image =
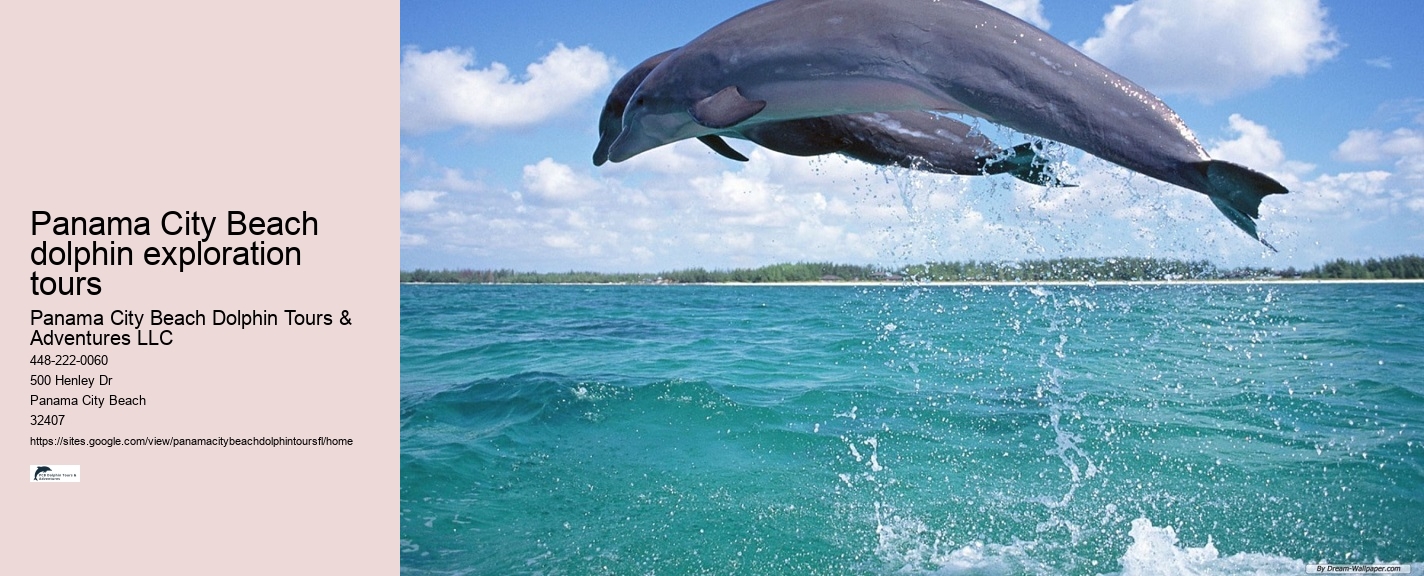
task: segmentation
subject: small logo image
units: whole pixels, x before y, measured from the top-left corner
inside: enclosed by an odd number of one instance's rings
[[[80,465],[31,465],[30,470],[31,482],[80,482]]]

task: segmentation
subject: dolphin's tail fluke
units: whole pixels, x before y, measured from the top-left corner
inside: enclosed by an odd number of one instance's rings
[[[1259,206],[1265,195],[1289,193],[1285,187],[1270,177],[1245,167],[1219,160],[1210,160],[1197,165],[1206,178],[1210,190],[1206,192],[1218,209],[1235,225],[1272,250],[1277,250],[1258,235],[1255,219],[1259,218]]]
[[[992,157],[981,157],[977,160],[984,174],[992,175],[1006,173],[1031,184],[1049,187],[1071,187],[1076,186],[1061,180],[1054,171],[1051,165],[1039,156],[1042,146],[1038,143],[1023,143]]]

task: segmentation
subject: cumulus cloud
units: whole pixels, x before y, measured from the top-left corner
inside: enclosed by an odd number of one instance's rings
[[[987,0],[987,3],[1045,30],[1049,29],[1050,23],[1044,16],[1040,0]]]
[[[480,181],[468,179],[461,170],[450,168],[446,168],[441,171],[441,174],[438,179],[431,179],[430,182],[440,189],[457,192],[476,192],[481,190],[485,187]]]
[[[1228,121],[1228,131],[1236,137],[1226,140],[1218,140],[1210,143],[1208,153],[1213,158],[1237,163],[1274,176],[1288,186],[1295,180],[1314,169],[1312,165],[1288,159],[1283,143],[1271,136],[1269,129],[1238,114],[1232,114]]]
[[[539,198],[554,203],[565,203],[577,200],[598,187],[599,183],[591,177],[575,172],[573,168],[547,157],[533,165],[528,165],[523,168],[523,188]]]
[[[1080,47],[1087,55],[1156,92],[1190,94],[1209,101],[1263,87],[1276,77],[1302,75],[1339,53],[1341,46],[1319,0],[1139,0],[1115,7],[1104,19],[1103,28]]]
[[[528,66],[522,79],[514,77],[506,65],[497,62],[476,69],[474,55],[471,51],[452,48],[427,52],[410,47],[403,53],[400,72],[401,94],[401,127],[403,131],[421,133],[461,126],[479,129],[511,128],[535,124],[567,110],[609,84],[613,77],[614,65],[609,57],[587,46],[571,49],[560,44],[540,60]]]
[[[1400,128],[1388,133],[1373,129],[1357,130],[1349,132],[1347,139],[1337,147],[1336,155],[1339,159],[1351,162],[1373,163],[1391,159],[1396,160],[1414,156],[1424,156],[1424,133],[1410,128]]]
[[[402,230],[400,233],[400,245],[404,247],[410,247],[423,246],[428,244],[428,240],[425,236],[418,234],[408,234]]]
[[[577,238],[569,234],[552,234],[543,237],[542,241],[545,247],[561,250],[576,250],[582,248],[582,246]]]
[[[402,163],[407,163],[416,166],[424,164],[427,160],[423,152],[417,149],[409,148],[403,142],[400,146],[400,156]]]
[[[1292,209],[1306,214],[1320,216],[1338,216],[1362,211],[1364,217],[1372,220],[1398,206],[1392,204],[1395,199],[1389,186],[1392,175],[1388,171],[1377,171],[1349,172],[1322,175],[1299,186],[1297,196],[1292,199]]]
[[[878,206],[864,194],[887,187],[883,178],[875,185],[874,170],[860,163],[841,159],[802,159],[751,148],[752,162],[741,164],[721,159],[694,140],[669,146],[646,155],[659,169],[624,172],[618,165],[597,171],[547,158],[524,166],[517,191],[441,196],[429,212],[402,212],[403,245],[414,248],[424,242],[438,250],[492,266],[543,269],[568,269],[570,259],[588,259],[604,270],[661,270],[697,266],[718,267],[763,265],[769,262],[830,259],[857,262],[879,261],[874,242],[866,240],[904,217],[884,195]]]
[[[1424,213],[1424,131],[1411,128],[1398,128],[1389,132],[1373,129],[1351,131],[1344,142],[1337,147],[1336,157],[1345,161],[1363,163],[1391,162],[1394,169],[1387,184],[1394,190],[1393,198],[1413,212]],[[1424,124],[1424,118],[1417,119]]]
[[[427,212],[436,208],[438,199],[447,193],[442,191],[414,190],[401,193],[400,201],[401,211],[406,212]]]

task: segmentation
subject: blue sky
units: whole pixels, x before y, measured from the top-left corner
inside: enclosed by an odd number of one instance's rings
[[[744,164],[724,160],[692,141],[666,146],[618,165],[592,166],[598,113],[614,79],[649,55],[680,45],[759,1],[403,1],[401,11],[401,268],[493,268],[654,272],[689,267],[723,268],[805,260],[894,265],[934,260],[1012,260],[1069,256],[1146,256],[1203,259],[1230,266],[1307,266],[1333,259],[1424,253],[1424,41],[1418,31],[1424,4],[1415,0],[1117,0],[997,0],[991,3],[1028,20],[1157,93],[1180,114],[1213,156],[1264,170],[1291,188],[1291,195],[1267,197],[1259,227],[1281,252],[1272,254],[1232,227],[1202,195],[1146,179],[1063,146],[1051,154],[1080,187],[1048,190],[1001,177],[950,177],[887,171],[835,156],[812,159],[791,158],[734,141],[752,160]],[[983,127],[1004,145],[1023,137]]]

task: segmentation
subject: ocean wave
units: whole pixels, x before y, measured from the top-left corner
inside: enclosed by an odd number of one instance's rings
[[[1045,576],[1069,573],[1093,574],[1105,576],[1265,576],[1306,574],[1308,565],[1362,563],[1359,559],[1332,559],[1308,561],[1265,552],[1245,552],[1223,555],[1209,536],[1200,547],[1180,541],[1176,530],[1170,526],[1157,527],[1145,516],[1132,520],[1128,535],[1132,542],[1117,555],[1116,565],[1101,565],[1096,561],[1080,560],[1088,565],[1064,564],[1059,544],[1034,540],[1000,544],[977,542],[954,546],[935,540],[922,522],[912,519],[894,516],[880,519],[877,528],[877,553],[888,573],[942,576],[974,575],[979,576],[1028,574]],[[1404,562],[1413,574],[1424,568],[1424,564]],[[1371,564],[1402,564],[1398,561],[1376,560],[1365,562]]]
[[[1312,562],[1413,561],[1424,537],[1410,521],[1424,504],[1423,380],[1419,378],[1418,288],[1103,288],[1054,286],[864,290],[720,289],[450,289],[402,308],[401,569],[410,574],[772,573],[818,574],[1299,574]]]

